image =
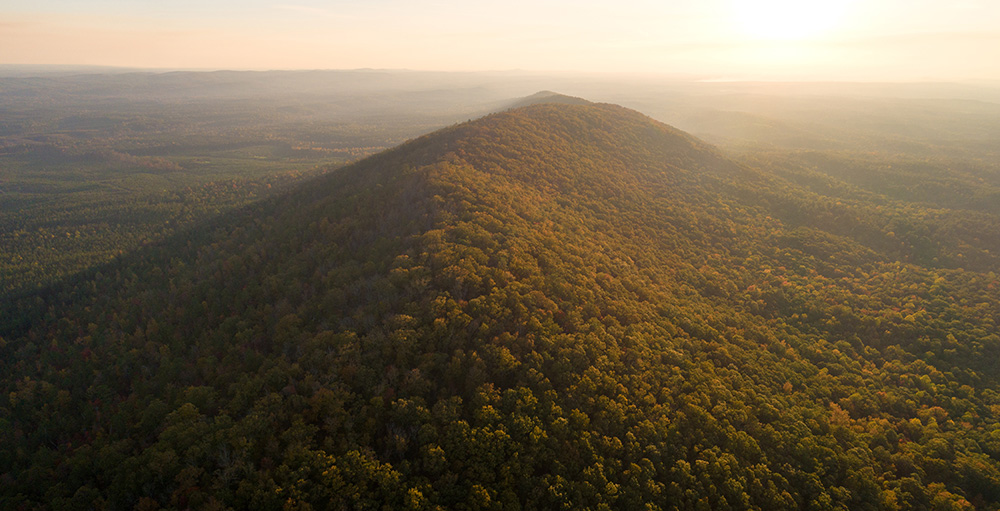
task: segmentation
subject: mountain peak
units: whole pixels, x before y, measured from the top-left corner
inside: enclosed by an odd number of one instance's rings
[[[586,99],[567,95],[547,90],[543,90],[529,96],[517,100],[510,105],[510,108],[515,108],[537,104],[551,103],[583,105],[594,104]]]
[[[623,182],[658,180],[670,175],[674,181],[695,179],[696,174],[740,174],[744,169],[724,156],[714,147],[687,133],[652,119],[641,113],[618,105],[592,102],[576,98],[578,102],[541,102],[496,113],[421,137],[391,152],[413,166],[432,164],[446,156],[484,173],[530,181],[559,189],[609,181]],[[598,185],[592,192],[603,193],[607,188]]]

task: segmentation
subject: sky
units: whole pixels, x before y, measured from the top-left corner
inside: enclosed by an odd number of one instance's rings
[[[1000,79],[1000,0],[684,0],[621,0],[600,2],[585,0],[509,0],[503,3],[467,0],[0,0],[0,64],[114,66],[165,69],[342,69],[375,68],[454,71],[520,70],[685,75],[711,79],[782,79],[883,81]]]

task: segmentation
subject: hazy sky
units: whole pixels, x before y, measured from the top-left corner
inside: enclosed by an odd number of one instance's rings
[[[0,64],[62,64],[166,68],[293,69],[398,68],[436,70],[550,70],[693,74],[722,78],[910,80],[1000,79],[1000,0],[715,0],[681,1],[620,0],[605,2],[582,0],[510,0],[502,3],[465,0],[0,0]]]

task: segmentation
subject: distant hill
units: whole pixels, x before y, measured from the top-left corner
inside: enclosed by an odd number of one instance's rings
[[[958,225],[917,203],[904,204],[839,189],[802,170],[809,186],[741,165],[688,134],[615,105],[545,103],[505,111],[424,136],[224,218],[201,230],[152,246],[5,310],[0,338],[0,497],[7,508],[508,509],[995,509],[1000,501],[1000,410],[997,267],[986,234],[997,218],[984,213]]]
[[[539,104],[551,103],[562,104],[584,105],[593,104],[586,99],[565,95],[550,91],[541,91],[516,101],[509,107],[515,108]]]

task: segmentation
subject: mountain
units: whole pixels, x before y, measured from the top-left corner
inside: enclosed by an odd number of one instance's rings
[[[515,108],[547,103],[569,104],[580,105],[587,105],[592,103],[585,99],[545,90],[520,99],[509,106]]]
[[[0,340],[0,490],[7,508],[517,509],[996,509],[1000,500],[1000,389],[994,364],[1000,354],[998,282],[987,213],[967,217],[960,228],[939,211],[842,187],[800,170],[791,181],[761,165],[745,166],[692,136],[616,105],[546,103],[505,111],[424,136],[158,245],[151,246],[6,310]]]

